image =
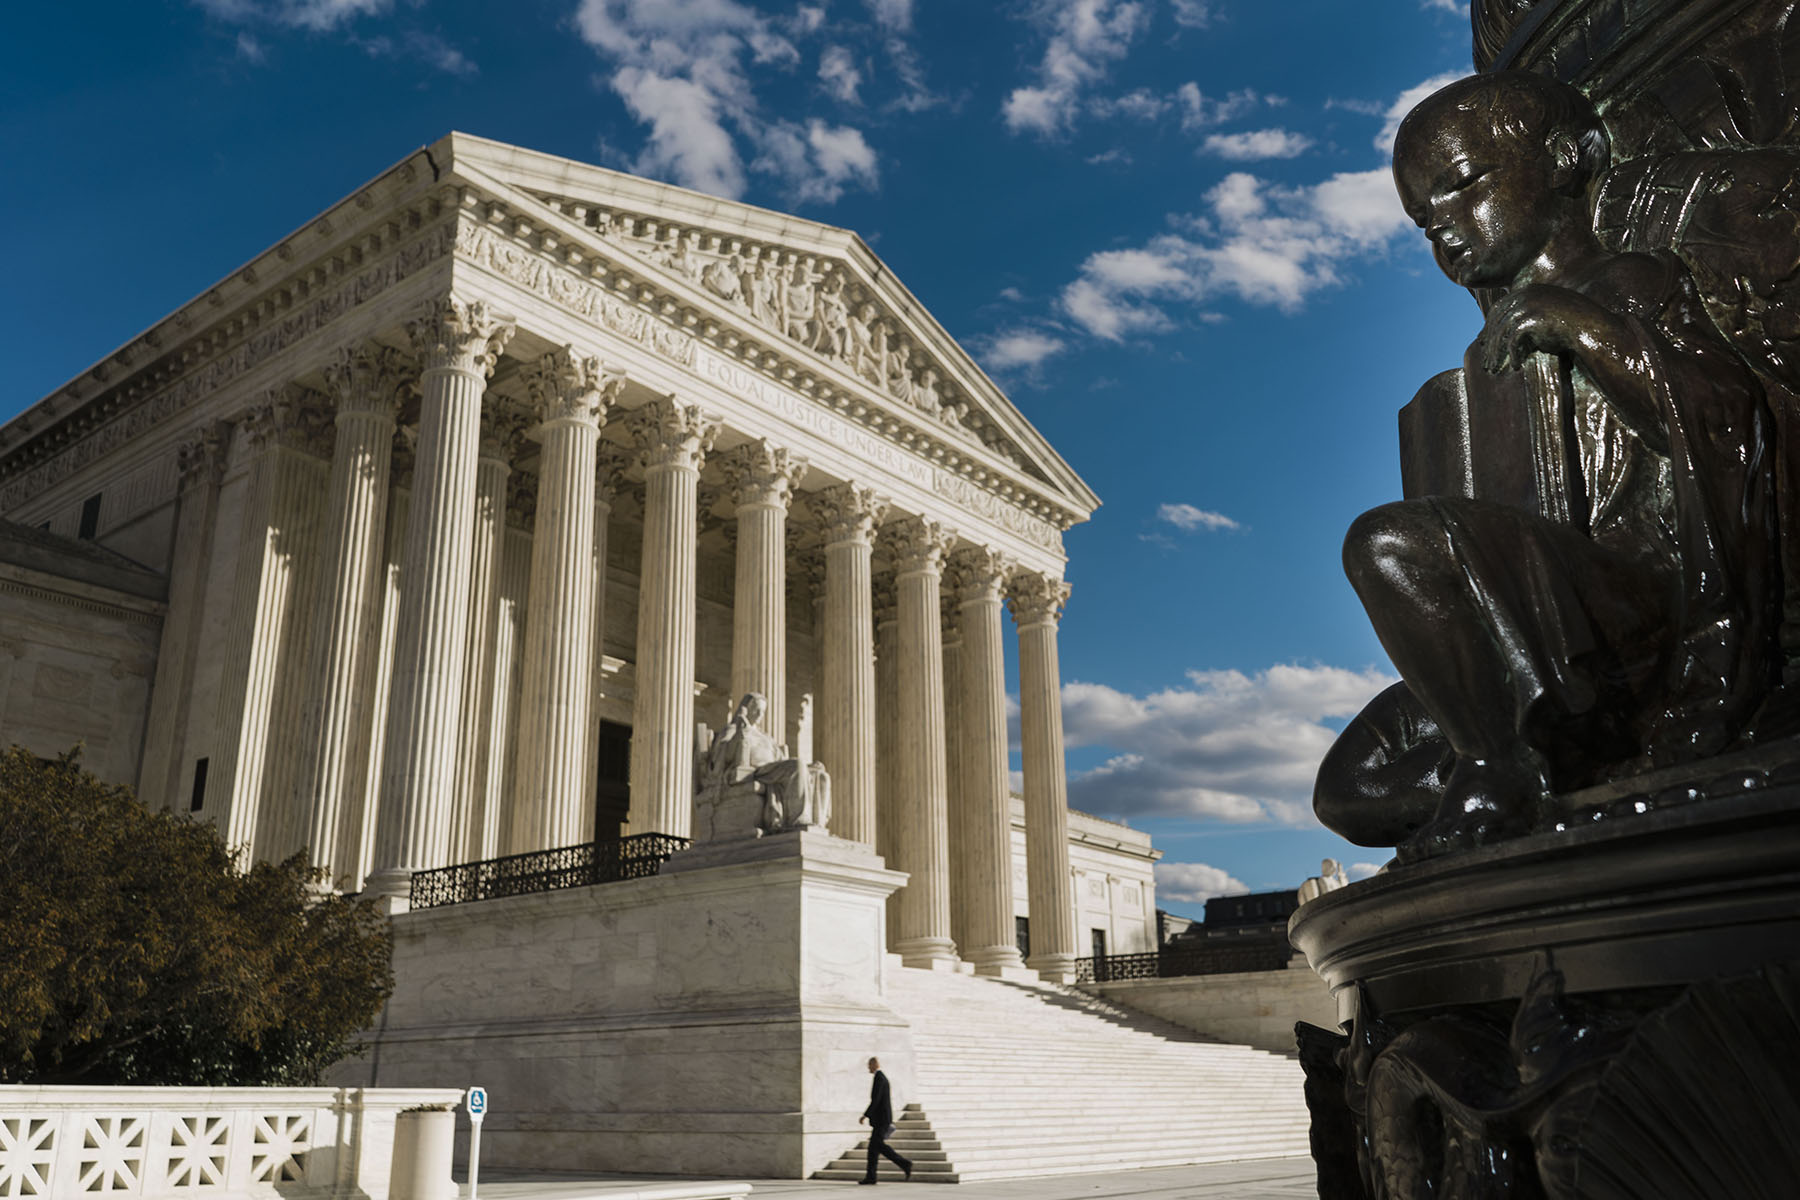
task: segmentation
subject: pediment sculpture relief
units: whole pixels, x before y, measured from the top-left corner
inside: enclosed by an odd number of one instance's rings
[[[830,779],[823,765],[791,756],[786,747],[760,728],[766,700],[753,691],[740,700],[727,724],[710,741],[696,762],[693,834],[695,842],[734,839],[827,825],[830,814]],[[695,745],[707,743],[703,724]]]
[[[940,370],[869,291],[855,281],[843,263],[735,236],[685,228],[654,218],[600,210],[563,197],[541,196],[553,208],[590,226],[601,236],[662,269],[681,276],[771,331],[826,359],[838,362],[868,385],[954,429],[962,429],[1014,464],[1024,466],[1023,453],[980,416],[973,402],[946,383]]]

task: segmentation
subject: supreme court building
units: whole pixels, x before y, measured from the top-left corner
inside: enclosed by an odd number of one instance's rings
[[[698,724],[718,728],[744,692],[767,697],[766,731],[830,773],[830,833],[873,849],[908,880],[888,906],[889,944],[910,965],[1018,971],[1014,917],[1030,912],[1031,967],[1060,980],[1086,946],[1072,889],[1057,657],[1067,528],[1091,515],[1098,499],[854,233],[457,133],[411,155],[0,428],[0,511],[16,543],[80,540],[94,549],[81,569],[32,568],[30,546],[0,564],[0,698],[10,734],[75,721],[98,773],[136,785],[145,804],[199,813],[262,859],[306,849],[342,888],[378,895],[402,911],[412,871],[630,834],[689,834]],[[1021,897],[1012,867],[1005,655],[1018,653],[1026,863]],[[60,586],[66,637],[25,618]]]

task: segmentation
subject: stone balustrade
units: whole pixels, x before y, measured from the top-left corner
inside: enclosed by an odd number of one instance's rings
[[[103,1087],[0,1085],[0,1195],[57,1197],[96,1194],[145,1200],[203,1195],[221,1200],[250,1200],[263,1197],[387,1200],[397,1114],[409,1108],[459,1104],[464,1092],[454,1088],[252,1088]]]

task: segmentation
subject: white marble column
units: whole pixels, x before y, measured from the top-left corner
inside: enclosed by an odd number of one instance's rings
[[[891,870],[899,868],[898,831],[901,802],[898,754],[900,632],[896,582],[892,574],[883,573],[872,580],[872,611],[875,628],[876,734],[876,794],[875,849]],[[898,937],[900,901],[898,890],[887,899],[887,944],[891,951]]]
[[[786,738],[787,689],[786,520],[794,489],[806,474],[807,464],[763,439],[737,447],[720,456],[725,483],[735,509],[737,531],[733,625],[731,695],[733,704],[748,692],[760,693],[766,702],[762,727],[780,741]]]
[[[946,821],[949,861],[948,883],[951,936],[964,959],[970,942],[968,856],[958,837],[966,822],[963,741],[963,637],[953,569],[947,562],[942,601],[942,622],[946,795]]]
[[[377,649],[371,637],[380,589],[395,419],[400,395],[416,375],[412,364],[399,352],[369,341],[343,351],[325,373],[337,399],[334,442],[328,485],[328,510],[321,556],[323,571],[314,612],[314,638],[303,727],[297,798],[306,819],[304,835],[312,865],[326,869],[328,882],[343,887],[358,864],[338,860],[346,811],[361,796],[367,764],[359,752],[367,748],[359,726],[370,718],[371,692]]]
[[[616,497],[628,465],[627,453],[617,445],[602,442],[597,458],[593,540],[591,557],[594,595],[591,641],[590,693],[589,718],[584,752],[585,776],[591,790],[598,785],[598,752],[602,705],[606,687],[604,673],[608,554],[609,548],[608,529]],[[600,834],[594,827],[594,804],[588,804],[583,823],[582,841],[592,840]]]
[[[692,825],[696,582],[697,493],[700,469],[719,427],[696,407],[680,405],[672,396],[655,400],[631,414],[629,427],[641,451],[645,477],[645,513],[637,633],[636,685],[632,732],[629,834],[656,832],[687,838]]]
[[[396,910],[404,908],[413,870],[441,865],[448,855],[451,800],[455,785],[470,589],[469,564],[473,548],[479,421],[486,381],[513,328],[488,312],[487,304],[445,297],[408,328],[423,365],[421,414],[410,515],[403,556],[403,584],[397,627],[373,868],[364,889]]]
[[[223,647],[222,689],[213,723],[224,743],[211,773],[225,792],[228,809],[217,822],[229,847],[247,849],[267,841],[284,820],[287,796],[273,794],[266,786],[275,734],[273,716],[281,698],[278,687],[287,640],[284,636],[296,601],[294,540],[313,480],[312,457],[304,451],[322,442],[330,416],[315,396],[296,386],[273,389],[241,422],[250,466],[247,493],[242,501],[232,604]]]
[[[1057,630],[1070,587],[1060,580],[1042,574],[1024,574],[1014,577],[1009,601],[1019,630],[1021,730],[1031,954],[1028,964],[1047,980],[1065,982],[1072,979],[1076,951],[1068,840],[1068,817]]]
[[[1003,623],[1003,591],[1016,564],[1003,554],[983,547],[959,552],[954,558],[951,576],[960,613],[963,640],[961,662],[963,694],[958,723],[962,731],[962,787],[960,820],[951,825],[952,850],[962,860],[968,942],[962,943],[963,957],[974,964],[978,974],[998,975],[1023,966],[1015,941]],[[1063,860],[1066,874],[1066,817]]]
[[[502,800],[488,788],[494,705],[493,680],[498,656],[501,571],[506,539],[506,512],[512,461],[517,453],[527,419],[522,411],[491,401],[482,413],[477,457],[475,518],[470,565],[470,604],[463,679],[464,704],[460,725],[455,803],[451,822],[449,859],[453,862],[474,862],[491,856],[486,831]]]
[[[825,614],[818,714],[820,759],[831,778],[831,833],[876,850],[876,683],[874,595],[869,563],[874,553],[875,528],[887,513],[887,502],[868,489],[847,483],[813,493],[808,502],[825,527]]]
[[[493,800],[483,814],[481,859],[497,857],[518,852],[512,844],[514,783],[517,773],[517,725],[522,677],[521,665],[528,603],[531,554],[527,493],[518,474],[513,475],[509,489],[507,523],[500,560],[499,602],[496,619],[495,662],[492,684],[487,763],[487,794]]]
[[[512,842],[524,852],[576,845],[581,839],[584,813],[592,809],[593,781],[586,776],[593,637],[593,529],[599,424],[624,385],[623,375],[603,372],[599,360],[565,347],[546,356],[524,373],[540,423],[530,434],[542,444],[524,657]]]
[[[224,475],[231,426],[224,422],[211,422],[176,450],[179,475],[176,524],[170,558],[168,616],[161,634],[147,722],[138,790],[139,799],[149,808],[188,812],[191,799],[191,776],[185,749],[195,668],[203,653],[200,643],[205,588],[211,565],[220,488]]]
[[[938,522],[925,518],[908,518],[892,529],[899,612],[897,735],[897,868],[909,873],[909,881],[900,892],[899,925],[895,948],[906,965],[936,969],[952,968],[957,960],[950,929],[943,673],[940,602],[940,580],[944,556],[955,537]]]

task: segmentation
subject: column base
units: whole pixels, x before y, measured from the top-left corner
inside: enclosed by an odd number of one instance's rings
[[[401,868],[390,868],[373,871],[365,879],[362,895],[375,901],[379,910],[385,915],[392,916],[410,911],[411,878],[412,871]]]
[[[1075,976],[1075,957],[1070,954],[1045,954],[1032,956],[1027,963],[1041,981],[1062,984],[1074,983]]]
[[[1026,967],[1016,947],[1010,946],[995,946],[974,951],[967,955],[967,960],[973,964],[974,973],[979,976],[1022,982],[1036,981],[1037,975]]]
[[[910,968],[944,971],[956,971],[960,961],[956,954],[953,941],[947,938],[924,937],[897,941],[894,948],[901,956],[903,965]]]

